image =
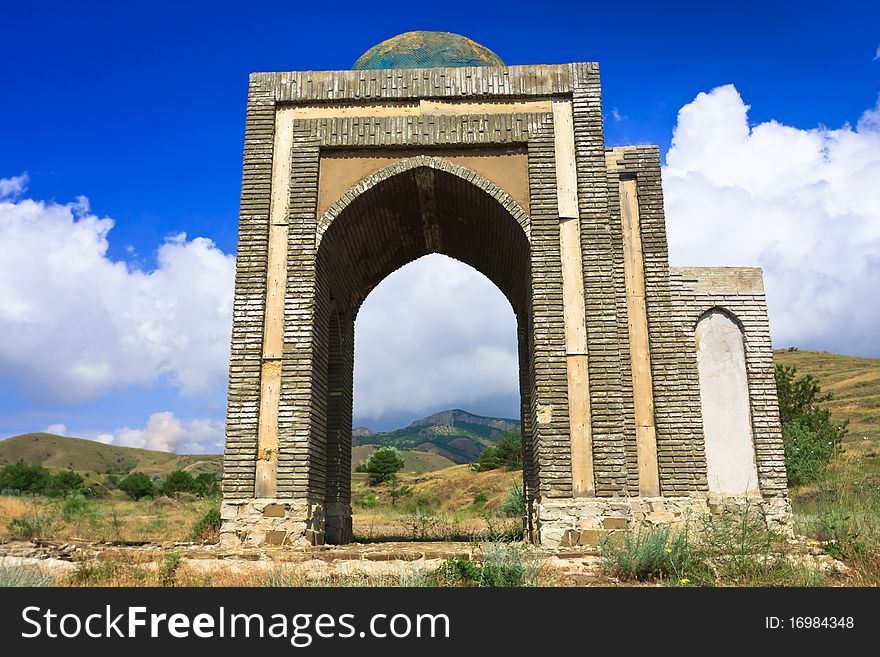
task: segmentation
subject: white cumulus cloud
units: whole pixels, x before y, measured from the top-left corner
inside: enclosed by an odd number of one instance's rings
[[[25,191],[29,180],[27,173],[20,174],[22,175],[9,178],[0,179],[0,199],[11,197],[16,197]]]
[[[772,121],[749,126],[747,106],[734,86],[726,85],[701,94],[680,110],[663,173],[671,262],[676,265],[726,265],[763,266],[774,345],[795,346],[862,355],[880,356],[880,304],[876,303],[880,282],[880,104],[864,113],[855,127],[798,129]]]
[[[224,424],[219,421],[199,419],[190,421],[181,420],[172,413],[167,411],[150,414],[145,427],[132,429],[127,427],[119,429],[111,434],[101,434],[94,439],[107,444],[179,453],[222,453],[224,445]]]
[[[469,266],[442,255],[430,255],[416,261],[388,277],[367,298],[357,318],[354,411],[358,420],[376,418],[392,412],[424,413],[460,406],[474,411],[476,403],[492,398],[518,398],[518,362],[515,319],[511,306],[494,284]],[[509,405],[514,413],[518,410],[515,401]]]
[[[189,240],[183,232],[158,247],[157,266],[153,271],[142,271],[107,256],[108,238],[114,220],[94,215],[85,196],[65,204],[18,197],[25,191],[26,176],[0,181],[5,197],[0,202],[0,374],[18,382],[40,398],[70,402],[95,398],[112,389],[133,384],[149,384],[163,377],[186,393],[203,393],[222,385],[227,371],[235,258],[220,251],[211,240],[199,237]]]
[[[67,431],[66,425],[62,423],[57,423],[48,426],[44,432],[59,435],[66,435]]]

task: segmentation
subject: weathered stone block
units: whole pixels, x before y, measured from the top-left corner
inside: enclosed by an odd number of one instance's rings
[[[282,545],[287,537],[287,532],[274,530],[265,533],[264,543],[271,545]]]
[[[628,524],[626,519],[617,517],[611,517],[602,519],[602,528],[607,530],[620,529],[626,529]]]
[[[263,507],[262,513],[263,517],[269,518],[270,517],[285,517],[286,513],[286,508],[284,504],[268,504]]]
[[[598,529],[586,529],[580,531],[579,538],[577,545],[595,547],[599,546],[603,538],[608,535],[609,532]]]

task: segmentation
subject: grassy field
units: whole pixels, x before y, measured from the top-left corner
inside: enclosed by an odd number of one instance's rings
[[[400,500],[392,501],[387,485],[370,486],[366,474],[354,473],[352,479],[353,521],[356,540],[367,542],[387,540],[472,540],[492,532],[516,535],[520,529],[520,520],[505,513],[502,508],[512,489],[521,483],[521,473],[501,470],[478,473],[463,465],[426,473],[402,473],[399,480],[412,491]],[[70,540],[169,543],[191,540],[193,525],[219,500],[201,499],[185,494],[176,499],[163,496],[134,502],[115,490],[109,497],[93,499],[79,497],[73,501],[37,496],[0,496],[0,541],[33,538],[60,541]],[[24,527],[14,522],[16,518],[29,519]]]
[[[822,481],[791,488],[790,495],[797,531],[820,542],[828,553],[841,558],[851,567],[851,584],[869,586],[880,586],[880,359],[846,356],[822,352],[777,350],[773,353],[776,364],[796,367],[799,375],[810,374],[816,379],[823,392],[832,392],[834,399],[826,403],[834,419],[849,420],[849,433],[844,440],[844,450]]]
[[[42,497],[0,496],[0,541],[32,539],[59,541],[131,542],[135,543],[148,542],[167,544],[192,539],[192,530],[196,523],[217,501],[189,498],[179,500],[163,497],[134,501],[121,496],[101,499],[79,499],[74,505],[65,500]]]
[[[353,526],[356,540],[368,542],[383,540],[467,540],[495,535],[515,536],[521,532],[521,520],[505,513],[503,507],[513,488],[521,485],[522,476],[519,471],[496,470],[480,473],[472,471],[468,465],[459,465],[432,472],[404,474],[401,478],[401,484],[409,488],[411,493],[398,500],[392,500],[387,486],[370,486],[366,474],[354,473],[352,483]]]
[[[823,391],[833,393],[834,399],[827,404],[834,417],[849,420],[849,442],[864,441],[865,437],[873,445],[880,443],[880,359],[856,357],[821,352],[776,350],[774,354],[774,361],[778,364],[796,367],[799,374],[810,374],[817,380]]]

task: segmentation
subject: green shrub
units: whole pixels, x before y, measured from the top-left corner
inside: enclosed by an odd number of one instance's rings
[[[519,544],[498,544],[492,543],[485,546],[482,561],[474,561],[461,557],[450,558],[427,578],[430,584],[436,586],[514,587],[531,586],[537,585],[540,571],[539,562],[528,553],[526,548]]]
[[[166,555],[159,566],[159,579],[161,586],[170,587],[176,584],[175,578],[177,570],[181,564],[182,558],[178,552],[173,552]]]
[[[412,496],[412,488],[401,483],[396,475],[392,475],[387,482],[387,492],[392,501],[392,506],[395,506],[398,500]]]
[[[433,586],[479,586],[482,576],[482,569],[481,565],[463,557],[456,556],[448,559],[436,570],[432,573],[429,580]]]
[[[501,467],[510,470],[522,469],[523,465],[523,446],[521,433],[519,428],[512,428],[506,432],[500,437],[495,446],[498,461]]]
[[[37,570],[16,565],[7,565],[0,558],[0,588],[11,587],[45,587],[54,585],[52,577]]]
[[[847,421],[837,422],[832,420],[830,411],[821,405],[833,398],[831,393],[821,394],[821,388],[809,374],[798,378],[796,368],[777,365],[775,372],[788,480],[790,484],[800,484],[819,479],[825,472],[828,466],[842,449],[842,441],[847,432]]]
[[[45,492],[50,483],[52,478],[48,470],[39,465],[32,465],[23,460],[7,464],[0,471],[0,489],[9,489],[37,494],[41,494]]]
[[[474,497],[472,504],[472,507],[476,509],[482,509],[488,501],[488,499],[486,495],[482,493],[477,493]]]
[[[95,504],[87,498],[82,493],[76,492],[67,496],[64,500],[61,506],[61,514],[64,520],[69,521],[81,521],[85,520],[93,522],[97,520],[98,513]]]
[[[875,474],[866,476],[857,463],[847,461],[810,493],[808,506],[797,511],[798,532],[814,537],[823,542],[824,551],[834,557],[845,561],[851,569],[851,576],[855,584],[861,586],[880,586],[880,521],[880,482]]]
[[[176,470],[169,473],[162,482],[159,491],[162,495],[173,496],[182,492],[195,493],[197,488],[196,481],[189,472],[181,470]]]
[[[525,513],[525,494],[524,487],[515,482],[501,508],[502,513],[506,516],[511,517],[522,517]]]
[[[647,529],[627,530],[622,537],[614,536],[606,537],[600,544],[603,567],[606,571],[622,579],[629,580],[666,579],[682,574],[689,557],[686,531],[681,531],[673,534],[668,526]]]
[[[49,530],[54,522],[54,518],[47,515],[31,514],[33,515],[24,515],[13,518],[7,525],[7,533],[9,537],[14,540],[31,540],[37,538],[42,538]]]
[[[201,497],[213,497],[220,495],[220,479],[218,475],[214,473],[199,473],[194,480],[194,492]]]
[[[483,472],[496,469],[500,466],[497,454],[497,449],[493,446],[488,446],[481,451],[476,461],[470,464],[470,469],[476,472]]]
[[[772,531],[768,526],[765,516],[758,508],[746,506],[742,508],[704,516],[699,519],[696,535],[700,539],[692,546],[692,560],[689,564],[689,578],[700,585],[743,585],[760,586],[788,582],[791,573],[787,573],[790,567],[784,537]]]
[[[784,537],[769,528],[765,517],[757,508],[746,506],[741,509],[703,516],[692,525],[675,531],[666,526],[626,532],[620,537],[609,537],[600,544],[603,567],[607,572],[625,580],[660,580],[675,584],[688,584],[696,586],[813,586],[825,583],[822,575],[807,568],[792,553]]]
[[[61,497],[65,497],[73,493],[77,493],[83,490],[84,479],[81,475],[71,470],[61,470],[52,476],[46,488],[46,493],[53,496]]]
[[[374,494],[370,493],[364,497],[357,500],[356,503],[361,507],[367,509],[371,509],[376,507],[378,503],[376,498]]]
[[[818,480],[825,472],[829,464],[840,448],[832,442],[824,442],[819,439],[815,431],[810,428],[806,423],[800,420],[794,420],[783,425],[782,431],[785,459],[789,485],[796,485]]]
[[[131,499],[138,500],[147,497],[152,497],[155,493],[155,489],[152,481],[146,474],[139,472],[132,472],[119,482],[119,489],[126,493]]]
[[[540,562],[525,546],[519,543],[489,543],[483,547],[483,578],[481,586],[502,587],[515,587],[534,586],[538,585],[540,570]]]
[[[194,524],[191,531],[192,539],[198,541],[216,542],[221,525],[221,518],[219,506],[211,506]]]

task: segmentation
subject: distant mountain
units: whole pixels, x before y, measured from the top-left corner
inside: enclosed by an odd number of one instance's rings
[[[202,472],[220,472],[222,468],[222,454],[182,454],[110,445],[91,440],[68,437],[46,433],[28,433],[0,440],[0,466],[22,459],[33,464],[39,464],[50,469],[68,469],[84,473],[123,475],[135,470],[151,475],[163,475],[174,470],[186,470],[196,475]]]
[[[473,462],[484,448],[493,444],[508,430],[519,427],[519,420],[478,416],[459,409],[439,412],[413,422],[407,427],[390,432],[366,433],[359,431],[352,436],[354,445],[392,446],[402,450],[413,450],[433,453],[444,457],[458,464]]]
[[[382,446],[392,446],[401,449],[406,464],[405,471],[430,471],[474,461],[484,448],[495,443],[507,430],[519,426],[518,420],[478,416],[459,409],[439,412],[413,422],[407,427],[389,432],[374,433],[365,427],[353,428],[353,467],[366,460],[373,449]],[[123,475],[135,470],[151,475],[164,475],[179,468],[193,473],[222,471],[222,454],[181,454],[103,444],[96,441],[44,433],[27,433],[0,441],[0,466],[22,459],[30,463],[43,465],[51,470],[69,469],[101,479],[104,474]]]

